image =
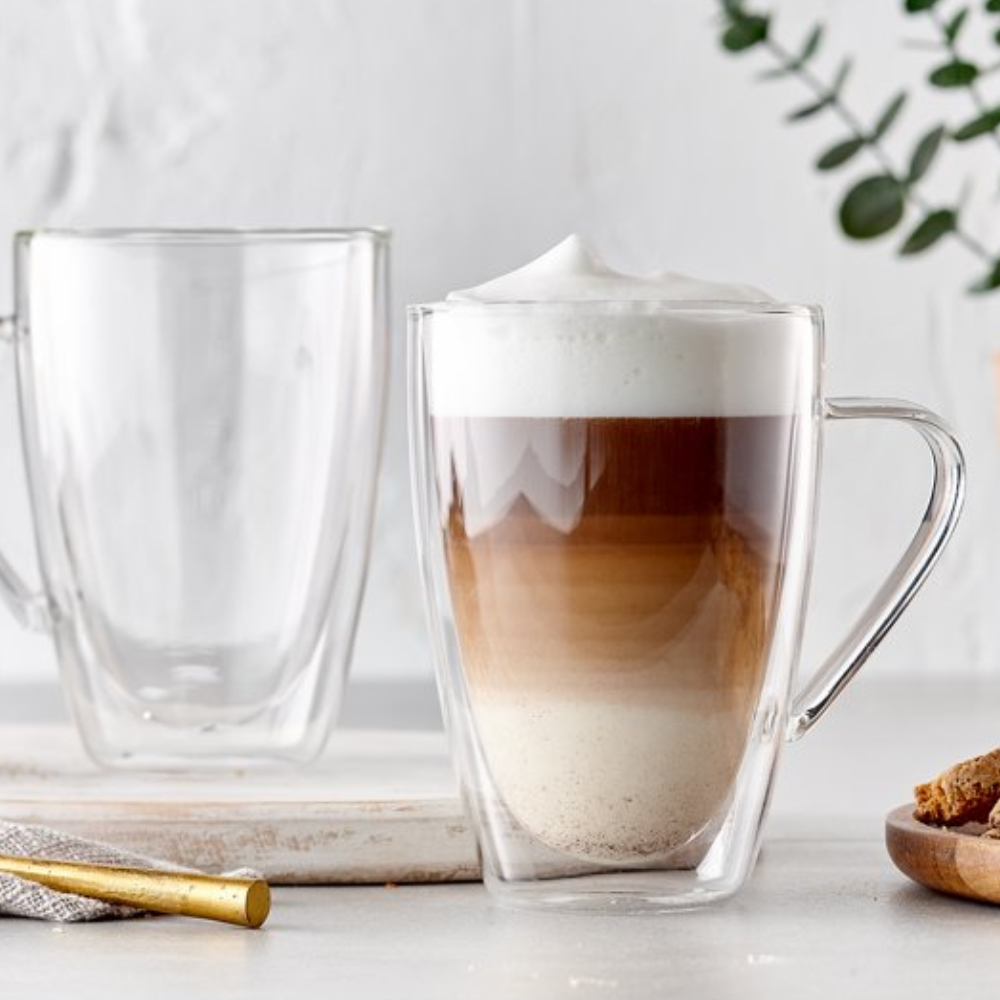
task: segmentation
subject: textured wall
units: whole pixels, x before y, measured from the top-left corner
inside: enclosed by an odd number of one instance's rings
[[[381,223],[394,228],[394,382],[374,563],[356,659],[361,676],[413,675],[429,670],[414,563],[406,480],[402,378],[403,304],[428,300],[521,263],[573,230],[583,231],[621,267],[675,269],[758,284],[787,299],[821,301],[829,312],[828,383],[833,393],[906,395],[940,408],[958,427],[967,441],[973,481],[967,519],[942,568],[872,667],[880,672],[989,671],[998,663],[1000,616],[994,609],[1000,542],[1000,475],[988,357],[1000,334],[1000,299],[972,301],[958,294],[970,264],[955,247],[905,266],[892,259],[888,246],[847,247],[829,224],[842,178],[820,179],[808,166],[819,148],[837,136],[824,119],[794,131],[780,124],[783,112],[803,98],[793,84],[756,85],[753,58],[737,62],[718,53],[711,0],[98,0],[0,0],[0,236],[33,226],[312,226]],[[928,465],[917,440],[901,429],[836,427],[830,437],[815,598],[808,643],[811,658],[832,642],[845,618],[862,604],[904,543],[922,509]],[[854,51],[859,67],[848,93],[872,114],[900,83],[925,73],[928,54],[898,45],[917,29],[903,23],[896,3],[786,2],[785,26],[795,35],[806,13],[820,13],[831,23],[830,47]],[[0,541],[20,566],[31,566],[33,554],[8,371],[0,379]],[[0,616],[0,681],[55,675],[48,642],[21,634]],[[983,143],[973,167],[983,205],[974,222],[983,238],[999,237],[995,150]],[[959,95],[943,95],[925,109],[909,109],[900,128],[904,149],[940,113],[956,121],[967,116]],[[943,196],[954,194],[963,175],[950,149],[933,177]],[[9,254],[0,257],[0,304],[10,304]]]

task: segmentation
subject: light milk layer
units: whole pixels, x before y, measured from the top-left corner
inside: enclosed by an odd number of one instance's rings
[[[815,341],[810,311],[770,305],[767,295],[745,286],[721,285],[664,273],[638,278],[613,272],[573,237],[526,267],[474,289],[451,294],[447,305],[425,315],[430,412],[440,417],[678,417],[774,415],[807,411],[812,390]]]
[[[710,692],[701,707],[693,697],[674,706],[611,701],[604,703],[568,698],[529,698],[485,696],[477,699],[475,712],[482,748],[496,788],[514,818],[547,846],[582,860],[607,864],[666,859],[724,816],[730,800],[744,744],[746,723],[741,714],[724,709]]]

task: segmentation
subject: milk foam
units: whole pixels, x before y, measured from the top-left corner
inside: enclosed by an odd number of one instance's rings
[[[518,270],[472,289],[450,293],[446,304],[426,318],[430,409],[437,416],[494,417],[596,417],[745,416],[795,413],[808,407],[815,346],[809,309],[777,306],[766,294],[748,286],[716,284],[665,272],[642,277],[621,274],[608,267],[580,238],[573,235],[546,254]]]
[[[666,271],[659,271],[647,276],[628,275],[611,269],[579,235],[571,235],[549,251],[521,268],[473,288],[451,292],[446,299],[450,302],[488,303],[574,301],[588,301],[763,302],[774,302],[767,294],[750,286],[709,282]]]

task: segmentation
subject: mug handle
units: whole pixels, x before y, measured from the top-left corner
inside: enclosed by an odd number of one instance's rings
[[[931,411],[907,401],[860,398],[841,398],[824,400],[822,416],[831,421],[866,419],[902,421],[922,435],[934,460],[931,496],[919,527],[906,551],[848,634],[794,699],[785,738],[792,742],[805,734],[825,712],[873,652],[916,594],[935,565],[957,524],[964,500],[966,472],[962,448],[946,424]]]
[[[14,569],[4,555],[0,551],[0,597],[20,625],[32,631],[47,632],[51,630],[52,621],[48,597],[43,593],[33,591]],[[0,317],[0,342],[13,349],[16,332],[16,321],[14,317]]]

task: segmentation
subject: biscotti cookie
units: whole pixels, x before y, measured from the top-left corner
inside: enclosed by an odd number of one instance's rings
[[[1000,749],[996,749],[987,754],[956,764],[928,783],[916,786],[915,793],[917,806],[915,816],[920,822],[948,826],[955,826],[970,822],[987,822],[994,806],[1000,799]]]
[[[990,812],[988,820],[988,828],[981,836],[985,838],[1000,840],[1000,801],[999,799]]]

